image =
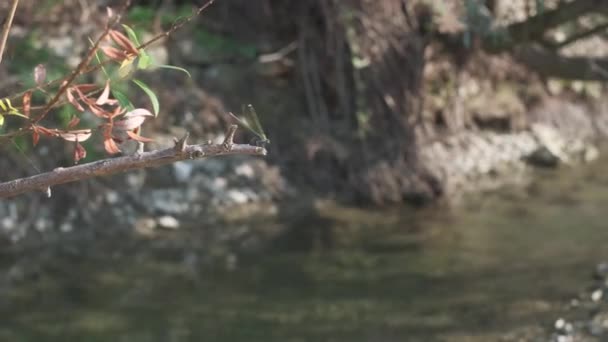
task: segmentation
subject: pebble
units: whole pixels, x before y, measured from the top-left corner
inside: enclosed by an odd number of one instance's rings
[[[174,175],[176,181],[181,183],[185,183],[189,181],[191,176],[194,169],[194,167],[193,163],[189,162],[180,161],[172,164]]]
[[[593,302],[597,302],[602,299],[603,295],[603,290],[601,289],[596,289],[596,290],[592,292],[590,297]]]
[[[601,262],[596,265],[594,273],[594,278],[600,280],[608,278],[608,262]]]
[[[245,192],[244,191],[234,190],[229,190],[226,194],[227,199],[231,202],[235,204],[243,204],[248,202],[249,198]]]
[[[161,228],[174,230],[179,228],[180,224],[180,222],[174,217],[169,215],[165,215],[158,218],[157,219],[158,226]]]
[[[247,178],[250,179],[254,178],[255,174],[253,167],[249,164],[248,163],[244,163],[237,166],[234,171],[236,175],[242,176]]]

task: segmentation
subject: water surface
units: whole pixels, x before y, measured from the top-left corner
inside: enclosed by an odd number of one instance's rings
[[[608,257],[608,162],[604,161],[581,168],[542,172],[532,186],[473,196],[458,208],[437,207],[424,209],[395,208],[388,210],[370,209],[326,208],[320,218],[295,229],[295,235],[279,238],[261,253],[233,254],[228,245],[214,248],[163,244],[156,241],[104,241],[84,248],[68,243],[52,252],[36,251],[33,256],[4,254],[0,260],[4,276],[0,283],[0,340],[13,341],[467,341],[496,341],[543,333],[564,312],[568,301],[589,284],[589,274],[595,264]],[[174,234],[194,234],[188,228]]]

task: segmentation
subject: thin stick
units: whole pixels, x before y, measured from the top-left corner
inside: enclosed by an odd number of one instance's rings
[[[4,26],[3,27],[2,34],[0,42],[0,63],[2,62],[2,58],[4,53],[10,29],[19,1],[20,0],[13,0],[9,15],[8,16],[5,20]]]
[[[154,43],[163,37],[167,37],[190,21],[197,16],[208,7],[213,4],[215,0],[209,0],[197,9],[193,14],[186,18],[182,21],[176,24],[173,24],[171,28],[168,30],[159,34],[143,44],[137,47],[137,49],[143,49]]]

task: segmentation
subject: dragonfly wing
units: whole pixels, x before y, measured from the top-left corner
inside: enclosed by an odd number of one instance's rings
[[[254,108],[251,104],[247,105],[247,112],[246,110],[248,121],[250,121],[253,127],[252,128],[257,132],[258,136],[264,140],[266,140],[266,136],[263,129],[256,112]]]

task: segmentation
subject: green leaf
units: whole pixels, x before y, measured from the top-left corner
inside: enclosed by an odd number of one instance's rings
[[[118,74],[121,79],[123,79],[127,78],[132,75],[135,70],[134,63],[132,63],[136,60],[133,58],[131,59],[125,59],[121,64],[118,71]]]
[[[142,50],[140,53],[139,58],[138,65],[137,63],[138,69],[146,70],[151,64],[152,60],[151,56]]]
[[[132,28],[131,29],[128,25],[122,24],[123,27],[127,33],[128,36],[130,40],[138,46],[140,45],[136,34]]]
[[[180,67],[169,65],[155,65],[155,67],[169,69],[175,70],[183,72],[188,75],[189,78],[192,78],[189,72],[185,69]]]
[[[18,116],[26,119],[28,119],[30,118],[17,111],[11,111],[7,114]]]
[[[4,123],[4,116],[0,114],[0,125],[1,127]]]
[[[159,102],[157,97],[155,94],[146,84],[139,80],[133,79],[132,81],[142,89],[148,96],[150,98],[155,116],[157,116],[159,112]]]
[[[105,75],[108,79],[109,78],[109,74],[108,73],[103,65],[100,55],[98,50],[95,50],[94,55],[98,63],[101,67],[102,71]],[[88,39],[92,47],[95,44],[89,36]]]
[[[119,102],[121,107],[125,108],[129,110],[133,110],[134,106],[128,98],[126,94],[121,91],[114,89],[111,91],[115,99],[116,98]]]

